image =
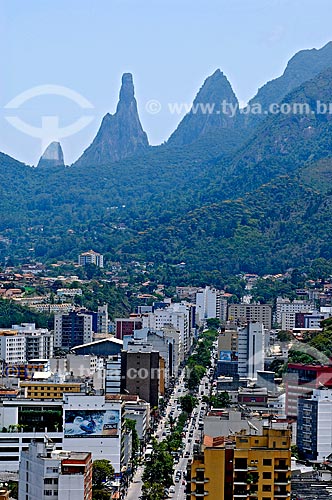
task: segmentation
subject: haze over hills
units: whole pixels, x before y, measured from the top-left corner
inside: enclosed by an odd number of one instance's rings
[[[255,96],[248,103],[251,108],[256,104],[261,105],[262,113],[257,115],[249,114],[246,120],[248,126],[252,126],[262,121],[265,117],[264,111],[269,111],[269,105],[281,102],[286,95],[306,81],[310,80],[319,73],[332,66],[332,42],[328,42],[326,45],[319,49],[315,49],[303,50],[295,54],[289,61],[283,75],[275,79],[268,82],[260,88]]]
[[[281,112],[275,115],[270,115],[255,131],[250,140],[236,155],[228,172],[228,182],[226,181],[225,189],[231,191],[235,182],[239,194],[253,190],[260,185],[281,174],[288,174],[295,171],[308,161],[314,161],[331,155],[332,149],[332,115],[319,111],[332,102],[332,67],[304,83],[285,97],[282,102],[290,111],[286,113]],[[297,112],[299,103],[303,108],[303,112]]]
[[[211,283],[211,277],[240,271],[277,272],[294,265],[306,264],[319,255],[332,260],[330,240],[331,228],[331,192],[320,179],[330,180],[332,176],[332,118],[330,114],[317,112],[316,101],[326,104],[332,102],[332,65],[330,55],[332,44],[317,51],[304,51],[295,56],[282,77],[278,81],[279,90],[283,78],[288,79],[289,93],[281,98],[284,104],[302,103],[308,106],[309,112],[268,115],[258,126],[246,127],[239,115],[189,113],[181,122],[166,145],[151,148],[139,121],[131,74],[124,74],[116,115],[106,115],[95,139],[76,164],[65,169],[61,162],[49,168],[29,168],[5,155],[0,154],[0,180],[3,194],[0,210],[0,235],[9,239],[11,243],[0,243],[0,262],[9,254],[13,260],[26,258],[27,253],[38,259],[76,258],[78,252],[90,248],[100,251],[110,260],[147,260],[159,266],[174,266],[181,261],[186,262],[186,281],[192,276]],[[226,77],[218,70],[206,80],[193,103],[211,103],[228,98],[236,106],[238,101]],[[299,79],[304,78],[297,70],[308,56],[312,68],[306,72],[316,75],[293,89],[289,79],[289,71],[294,71]],[[331,68],[317,74],[324,64]],[[163,279],[171,279],[167,272]],[[60,151],[60,145],[51,147]],[[15,189],[14,199],[10,194]]]

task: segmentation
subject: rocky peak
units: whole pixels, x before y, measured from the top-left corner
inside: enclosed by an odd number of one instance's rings
[[[117,109],[117,112],[120,106],[121,108],[121,104],[126,104],[131,101],[135,101],[134,92],[133,78],[131,73],[124,73],[122,77],[122,83],[119,95],[119,101]]]
[[[122,77],[122,83],[119,95],[119,101],[114,115],[107,113],[104,117],[98,132],[92,143],[84,152],[75,164],[80,166],[89,165],[103,165],[120,160],[130,155],[144,151],[149,146],[147,136],[143,129],[138,115],[137,104],[134,93],[133,76],[129,73],[124,73]]]
[[[62,148],[60,143],[54,141],[48,145],[41,157],[38,163],[37,167],[51,167],[64,166],[64,158]]]
[[[248,126],[252,126],[258,124],[265,118],[271,104],[280,103],[285,96],[307,81],[317,76],[320,72],[324,71],[332,66],[332,41],[319,49],[310,49],[302,50],[295,54],[289,61],[283,74],[279,77],[268,82],[258,90],[257,94],[249,102],[249,106],[256,104],[260,105],[262,110],[262,114],[250,115],[244,120]]]
[[[191,109],[187,115],[185,116],[169,139],[168,143],[174,145],[180,145],[189,144],[195,141],[201,137],[210,133],[216,133],[221,130],[226,129],[233,129],[235,125],[235,121],[238,111],[238,101],[226,76],[218,69],[206,79],[195,98]]]

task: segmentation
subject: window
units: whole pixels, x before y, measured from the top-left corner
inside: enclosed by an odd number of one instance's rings
[[[267,485],[263,484],[262,489],[262,491],[269,491],[270,493],[271,489],[271,485]]]
[[[263,459],[263,466],[271,466],[272,464],[272,460],[270,459]]]
[[[263,479],[271,479],[271,472],[263,472]]]
[[[45,478],[44,480],[44,484],[52,484],[52,478]]]

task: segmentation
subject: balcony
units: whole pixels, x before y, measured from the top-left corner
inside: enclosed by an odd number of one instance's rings
[[[279,472],[289,471],[291,470],[289,466],[279,465],[275,465],[274,470],[276,472],[281,471]]]
[[[207,483],[211,480],[208,478],[199,478],[195,477],[193,478],[192,478],[190,482],[196,484],[202,484]]]

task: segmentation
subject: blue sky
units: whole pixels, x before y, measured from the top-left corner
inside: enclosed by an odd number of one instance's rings
[[[151,144],[158,144],[166,140],[182,117],[168,113],[167,103],[181,102],[190,103],[206,77],[218,67],[225,73],[240,101],[248,101],[266,81],[281,75],[290,56],[304,48],[319,48],[332,39],[331,0],[213,0],[0,0],[1,71],[0,92],[0,150],[26,163],[36,164],[41,152],[41,141],[14,128],[5,117],[15,116],[40,129],[42,116],[58,116],[60,128],[71,124],[83,115],[92,117],[89,125],[62,141],[66,163],[71,164],[91,142],[97,131],[102,117],[107,112],[115,112],[122,72],[132,72],[141,120]],[[62,96],[38,95],[22,104],[16,109],[5,109],[5,105],[22,92],[46,84],[66,87],[80,94],[92,104],[93,109],[82,109],[74,102]],[[163,108],[156,115],[149,114],[145,108],[147,101],[157,99]]]

